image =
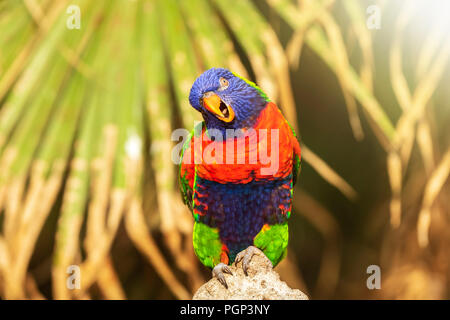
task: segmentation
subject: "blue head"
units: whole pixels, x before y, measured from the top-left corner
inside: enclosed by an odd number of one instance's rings
[[[194,83],[191,89],[189,99],[191,105],[202,114],[208,129],[217,129],[223,132],[227,129],[240,129],[252,127],[261,112],[265,107],[269,100],[265,94],[253,83],[223,68],[211,68],[199,76]]]

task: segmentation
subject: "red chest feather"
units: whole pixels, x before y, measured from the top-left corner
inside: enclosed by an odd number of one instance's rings
[[[185,152],[184,157],[188,156],[194,165],[199,177],[212,181],[223,183],[247,183],[251,181],[256,181],[270,179],[279,179],[288,176],[292,171],[294,152],[300,155],[300,148],[298,142],[294,136],[290,127],[277,107],[274,103],[269,103],[261,113],[254,127],[241,132],[227,132],[227,136],[223,137],[219,132],[208,131],[204,129],[201,135],[193,138],[189,147]]]

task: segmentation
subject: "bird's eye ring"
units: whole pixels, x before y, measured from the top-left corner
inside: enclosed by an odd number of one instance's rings
[[[219,80],[220,86],[218,90],[221,91],[222,91],[228,88],[229,84],[228,80],[222,77]]]

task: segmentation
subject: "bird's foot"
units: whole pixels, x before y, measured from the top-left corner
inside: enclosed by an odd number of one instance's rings
[[[259,249],[254,246],[249,246],[248,248],[240,252],[236,255],[235,262],[236,263],[240,262],[242,259],[242,267],[245,275],[248,276],[248,270],[249,264],[252,258],[260,249]]]
[[[232,275],[232,273],[230,269],[227,265],[223,263],[219,263],[213,268],[212,272],[212,276],[216,278],[227,290],[228,288],[228,286],[225,279],[224,273],[226,273]]]

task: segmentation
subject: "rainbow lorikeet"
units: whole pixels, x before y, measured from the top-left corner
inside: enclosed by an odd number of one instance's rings
[[[288,222],[292,205],[293,189],[300,167],[300,145],[293,130],[278,108],[256,84],[234,73],[222,68],[211,68],[198,77],[191,88],[189,99],[191,105],[202,114],[204,121],[196,127],[183,145],[180,169],[180,187],[184,202],[191,210],[195,220],[193,232],[193,244],[195,253],[204,265],[213,269],[213,275],[227,288],[224,273],[231,273],[227,265],[242,260],[244,272],[247,274],[248,263],[257,248],[263,251],[275,267],[285,256],[288,242]],[[266,158],[270,153],[270,161]]]

